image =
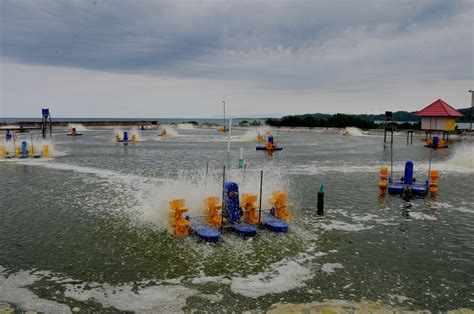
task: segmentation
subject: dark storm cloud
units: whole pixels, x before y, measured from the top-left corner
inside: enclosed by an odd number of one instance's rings
[[[468,33],[471,26],[465,12],[472,12],[472,2],[464,1],[239,1],[232,2],[208,1],[16,1],[2,0],[1,5],[1,54],[4,59],[21,63],[60,66],[138,73],[145,72],[176,76],[251,79],[296,86],[326,83],[333,80],[345,80],[352,75],[359,75],[368,80],[389,71],[424,71],[434,67],[453,78],[472,77],[472,58],[470,70],[466,65],[472,52],[472,35],[463,42],[448,43],[448,47],[442,42],[436,43],[437,37],[443,40],[452,24],[460,26],[455,30]],[[448,65],[439,67],[440,57]],[[316,77],[315,73],[324,73],[324,79]],[[371,71],[365,71],[370,64]]]

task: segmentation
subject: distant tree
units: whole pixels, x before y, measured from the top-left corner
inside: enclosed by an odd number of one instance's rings
[[[251,122],[250,125],[253,126],[260,126],[261,125],[261,121],[260,121],[255,120]]]
[[[250,123],[246,120],[243,120],[239,122],[239,126],[248,126],[249,124]]]

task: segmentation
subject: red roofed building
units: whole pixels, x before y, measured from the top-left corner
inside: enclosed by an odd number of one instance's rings
[[[457,116],[458,117],[463,116],[463,114],[442,100],[439,99],[434,102],[418,112],[414,115],[422,117],[421,124],[421,130],[438,131],[443,131],[447,132],[455,130],[456,124],[455,120]]]

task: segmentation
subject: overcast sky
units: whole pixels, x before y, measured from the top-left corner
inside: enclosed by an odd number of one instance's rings
[[[0,0],[0,117],[39,117],[41,107],[51,107],[53,117],[207,117],[221,115],[222,100],[226,100],[228,112],[234,116],[310,113],[380,113],[386,110],[417,110],[440,98],[457,108],[470,107],[469,89],[474,89],[474,0],[389,1],[376,0],[328,1],[191,1],[114,1],[110,0],[52,1]]]

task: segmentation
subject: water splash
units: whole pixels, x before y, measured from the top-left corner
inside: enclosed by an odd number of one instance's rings
[[[446,164],[451,165],[457,166],[465,168],[472,170],[474,170],[474,146],[470,145],[463,145],[465,146],[456,147],[456,148],[452,157],[446,161]]]
[[[70,132],[71,132],[74,127],[78,133],[79,132],[89,131],[84,125],[75,123],[69,123],[67,127],[67,131]]]
[[[355,127],[348,127],[343,131],[347,131],[349,136],[363,136],[367,135],[360,129]]]
[[[119,134],[120,138],[123,138],[124,132],[127,132],[128,134],[128,138],[131,139],[134,134],[137,142],[142,140],[139,129],[136,127],[131,127],[131,128],[127,130],[128,129],[116,128],[115,131],[115,135]],[[114,140],[115,142],[115,138],[114,136]]]
[[[198,216],[203,214],[204,206],[204,199],[209,196],[218,196],[221,200],[222,192],[222,169],[212,169],[206,180],[205,171],[195,172],[183,172],[176,178],[172,179],[168,179],[158,186],[154,185],[149,189],[144,198],[141,198],[141,204],[137,209],[140,214],[142,222],[153,224],[162,230],[167,230],[169,226],[169,201],[173,199],[185,199],[185,206],[190,210],[186,213],[192,216]],[[244,172],[237,170],[228,173],[228,180],[233,180],[239,184],[240,194],[244,193],[259,194],[260,182],[260,171],[248,171]],[[262,204],[264,209],[269,207],[268,200],[274,190],[285,190],[285,180],[282,180],[278,174],[274,173],[265,172],[262,197]]]
[[[175,137],[180,136],[180,135],[177,130],[169,126],[163,126],[162,129],[166,131],[166,137]]]
[[[26,142],[29,149],[34,148],[34,153],[36,154],[43,155],[44,153],[45,145],[47,145],[49,149],[49,158],[65,156],[67,154],[64,152],[59,150],[50,139],[34,138],[30,136],[26,137],[27,136],[20,136],[14,141],[12,140],[7,142],[3,141],[0,145],[0,149],[5,149],[8,155],[14,156],[16,152],[15,151],[19,146],[21,148],[22,142]]]
[[[194,125],[191,123],[181,123],[177,125],[177,128],[180,129],[194,129]]]

